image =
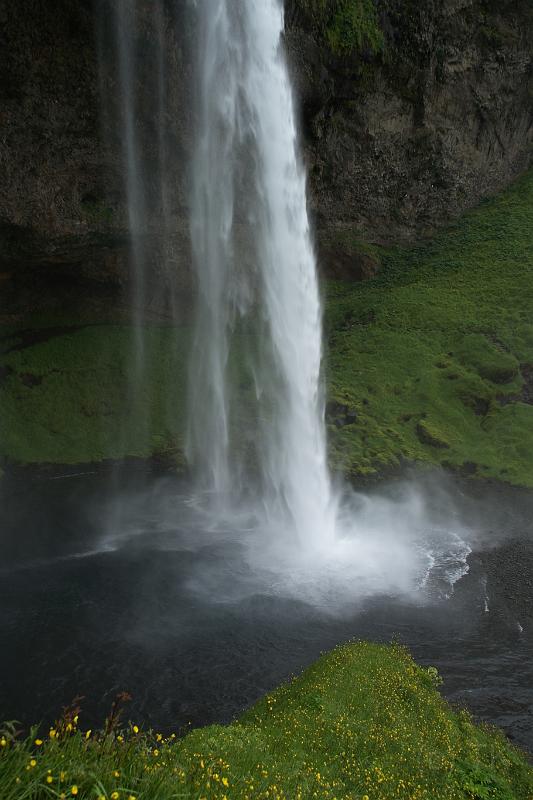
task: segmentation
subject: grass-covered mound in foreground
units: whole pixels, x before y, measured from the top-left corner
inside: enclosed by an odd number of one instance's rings
[[[108,735],[77,731],[73,718],[64,719],[41,741],[34,732],[25,742],[12,741],[7,729],[0,739],[0,795],[3,800],[39,800],[74,797],[95,800],[169,800],[174,797],[195,799],[306,800],[310,798],[365,800],[390,800],[394,798],[440,800],[463,799],[526,800],[533,797],[533,771],[519,753],[497,732],[475,726],[465,712],[454,713],[436,690],[436,671],[419,668],[404,649],[364,643],[344,645],[318,661],[300,677],[274,691],[233,724],[196,730],[182,739],[140,732],[135,725],[120,733],[110,724]]]
[[[461,218],[454,227],[411,249],[396,248],[382,253],[382,271],[375,279],[359,284],[335,284],[329,288],[327,314],[329,391],[334,400],[357,413],[359,423],[343,426],[343,415],[330,426],[330,439],[337,465],[356,477],[396,466],[402,460],[439,464],[520,485],[533,486],[533,224],[533,173],[529,173],[509,190]]]

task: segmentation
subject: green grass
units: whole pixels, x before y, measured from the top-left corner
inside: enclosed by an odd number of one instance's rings
[[[21,463],[83,463],[130,456],[147,457],[155,453],[179,454],[182,448],[188,338],[187,332],[163,326],[148,327],[144,332],[145,370],[143,381],[135,376],[135,336],[127,325],[90,325],[55,335],[54,330],[44,341],[4,353],[1,358],[4,376],[0,386],[1,427],[0,454],[9,460]],[[21,341],[14,331],[12,337],[2,342],[5,352]],[[36,328],[39,334],[46,335],[46,326]]]
[[[468,469],[483,477],[496,478],[520,485],[533,486],[533,406],[520,397],[525,382],[519,367],[533,364],[533,174],[526,175],[505,193],[464,216],[453,228],[411,249],[397,248],[382,252],[382,271],[376,279],[360,284],[336,284],[327,288],[328,369],[330,396],[358,411],[358,424],[329,432],[335,464],[355,477],[378,473],[408,460]]]
[[[112,729],[107,735],[65,730],[70,720],[65,719],[35,745],[36,731],[25,741],[12,740],[7,727],[0,745],[0,789],[2,800],[44,800],[50,798],[165,800],[180,798],[194,799],[307,800],[311,798],[358,800],[453,800],[526,800],[533,797],[533,771],[522,756],[498,732],[474,725],[466,712],[454,713],[438,693],[436,670],[419,668],[403,648],[360,643],[342,646],[319,660],[300,677],[274,691],[230,726],[213,726],[193,731],[183,739],[139,731],[131,725],[121,733]]]
[[[361,283],[336,283],[326,286],[326,366],[329,397],[357,412],[357,423],[342,427],[328,426],[332,465],[357,480],[393,470],[405,462],[444,466],[486,478],[496,478],[516,485],[533,486],[533,408],[524,389],[525,366],[533,366],[533,173],[529,173],[505,193],[464,216],[454,227],[413,248],[378,249],[353,237],[353,247],[373,254],[382,264],[377,278]],[[5,327],[0,344],[0,458],[17,463],[77,463],[165,453],[182,462],[190,332],[184,327],[146,326],[145,341],[146,378],[135,379],[135,337],[127,325],[64,319],[31,319],[27,323],[39,336],[49,328],[50,338],[29,345],[19,330]],[[252,333],[244,328],[235,341],[231,362],[233,392],[243,400],[233,423],[242,438],[253,384],[246,366],[255,347]],[[341,231],[344,250],[349,232]],[[67,332],[52,328],[71,325]]]

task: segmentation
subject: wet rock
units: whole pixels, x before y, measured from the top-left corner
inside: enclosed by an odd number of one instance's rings
[[[530,118],[533,87],[533,20],[527,0],[487,4],[484,0],[425,0],[409,4],[395,0],[378,0],[384,43],[383,55],[366,49],[336,57],[314,24],[302,0],[286,0],[286,42],[301,113],[305,160],[309,173],[310,208],[317,234],[320,261],[326,273],[346,280],[372,277],[380,267],[379,255],[363,244],[410,240],[432,231],[506,185],[532,163],[533,129]],[[75,274],[94,279],[90,291],[106,283],[122,287],[128,279],[128,220],[116,103],[107,104],[102,115],[100,87],[111,97],[117,86],[117,69],[110,51],[109,32],[103,42],[104,62],[100,70],[94,33],[100,20],[112,20],[112,0],[30,0],[2,4],[0,34],[0,104],[2,113],[0,219],[0,272],[13,276],[29,266],[63,280],[66,270],[57,271],[58,259]],[[168,166],[169,212],[175,237],[168,254],[162,241],[161,199],[155,190],[158,162],[157,98],[150,66],[157,62],[160,40],[152,3],[137,4],[140,15],[138,37],[143,56],[137,82],[140,94],[136,127],[147,175],[147,230],[154,255],[148,267],[156,286],[165,257],[190,293],[187,192],[187,177],[193,140],[194,104],[194,28],[189,4],[162,2],[168,109],[163,136],[171,155]],[[157,306],[155,291],[146,305]]]
[[[314,98],[303,105],[312,202],[323,236],[349,222],[361,236],[388,242],[430,231],[506,185],[532,162],[533,131],[530,124],[530,93],[532,89],[533,20],[527,0],[488,4],[480,0],[423,0],[415,4],[392,0],[379,0],[385,55],[354,51],[341,57],[333,55],[302,0],[287,0],[288,9],[298,9],[287,17],[290,28],[289,46],[302,96]],[[320,60],[308,61],[309,39],[313,35],[320,45]],[[360,266],[354,263],[353,274],[360,272]]]

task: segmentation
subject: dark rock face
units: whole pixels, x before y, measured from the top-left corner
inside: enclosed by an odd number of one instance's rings
[[[98,82],[90,4],[65,0],[29,0],[23,3],[13,3],[6,0],[0,5],[0,91],[1,117],[0,162],[1,166],[0,219],[5,223],[40,234],[79,235],[84,227],[79,208],[80,200],[93,183],[95,171],[103,167],[98,139]]]
[[[11,318],[34,308],[51,312],[66,306],[72,311],[88,299],[98,313],[107,305],[127,309],[131,298],[130,237],[125,169],[123,110],[120,96],[118,55],[113,27],[115,0],[26,0],[21,4],[0,0],[0,275],[2,290],[0,312]],[[142,235],[149,277],[145,295],[148,308],[157,317],[165,312],[164,272],[172,262],[180,289],[188,295],[188,222],[183,200],[191,109],[190,61],[178,39],[190,40],[178,7],[155,1],[138,5],[134,45],[138,62],[133,81],[135,120],[147,203]],[[172,229],[163,231],[161,204],[158,196],[160,140],[164,140],[173,157],[165,165]],[[159,68],[169,77],[165,89],[165,110],[160,130],[155,128],[161,112],[154,84]]]
[[[320,36],[302,0],[287,0],[287,46],[300,104],[310,188],[310,206],[316,223],[320,258],[324,269],[336,277],[360,279],[373,275],[380,265],[364,243],[408,240],[431,230],[504,186],[531,164],[533,148],[533,6],[526,0],[377,0],[384,40],[384,52],[335,55]],[[129,279],[128,228],[119,107],[117,103],[117,64],[110,35],[112,0],[0,0],[0,263],[5,313],[15,313],[21,289],[56,274],[57,282],[118,295],[125,294]],[[187,182],[194,111],[192,24],[186,4],[154,0],[140,4],[136,49],[141,56],[136,82],[137,102],[136,124],[143,155],[147,201],[145,233],[155,287],[163,262],[172,264],[185,294],[189,291],[188,264]],[[170,156],[165,166],[171,234],[161,235],[161,204],[156,191],[161,137],[154,120],[162,120],[164,144]],[[161,116],[152,77],[158,68],[161,41],[165,74],[165,113]],[[157,308],[155,288],[150,301]]]
[[[314,210],[321,229],[353,227],[372,240],[397,241],[428,232],[506,185],[531,164],[533,151],[533,6],[525,0],[498,2],[476,0],[378,0],[385,37],[385,51],[377,56],[362,53],[340,59],[333,56],[324,45],[320,48],[300,0],[292,0],[288,38],[301,99]]]

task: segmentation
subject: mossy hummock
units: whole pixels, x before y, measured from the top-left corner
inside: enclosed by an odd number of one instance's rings
[[[213,726],[194,731],[182,739],[143,732],[133,723],[122,733],[108,724],[108,734],[77,731],[75,720],[61,721],[45,735],[35,731],[24,741],[13,740],[8,726],[0,738],[0,792],[3,800],[37,800],[75,796],[82,800],[168,800],[175,798],[214,800],[390,800],[522,800],[533,795],[533,771],[522,756],[495,730],[475,726],[466,712],[454,713],[435,689],[439,682],[436,670],[419,668],[403,648],[361,643],[344,645],[318,661],[300,677],[272,692],[230,726]]]

